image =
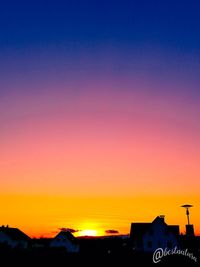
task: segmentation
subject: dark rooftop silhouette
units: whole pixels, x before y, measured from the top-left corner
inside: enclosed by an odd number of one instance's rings
[[[31,238],[27,235],[17,228],[11,228],[7,226],[5,227],[6,226],[1,226],[0,229],[0,231],[4,233],[8,236],[13,240],[20,240],[29,241]]]

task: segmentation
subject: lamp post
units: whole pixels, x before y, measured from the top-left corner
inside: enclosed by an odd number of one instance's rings
[[[186,209],[186,213],[188,224],[189,225],[190,225],[189,214],[189,210],[192,206],[193,208],[193,206],[189,204],[185,204],[185,205],[180,206]]]

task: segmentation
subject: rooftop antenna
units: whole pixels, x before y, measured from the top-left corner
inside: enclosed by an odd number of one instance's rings
[[[186,209],[186,214],[188,222],[188,225],[190,225],[189,214],[189,210],[192,206],[193,208],[193,205],[187,204],[180,206]]]

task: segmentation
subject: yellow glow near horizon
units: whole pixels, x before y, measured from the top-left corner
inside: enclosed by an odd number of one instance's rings
[[[80,231],[78,235],[81,236],[97,236],[98,234],[98,230],[90,229],[87,229]]]
[[[90,220],[92,221],[86,220],[88,221],[82,221],[79,225],[79,229],[82,229],[80,230],[76,233],[76,236],[101,236],[105,234],[103,230],[102,228],[101,230],[101,227],[98,222],[94,221]]]
[[[194,195],[137,195],[129,197],[110,196],[88,197],[71,197],[52,195],[38,195],[0,194],[0,202],[5,203],[2,207],[0,217],[1,224],[19,228],[31,237],[53,237],[59,232],[61,228],[70,228],[79,231],[74,233],[75,236],[90,235],[102,236],[108,234],[104,231],[111,229],[116,230],[121,234],[129,234],[130,230],[131,222],[150,222],[154,220],[157,215],[164,214],[166,223],[174,225],[178,224],[182,233],[185,233],[185,225],[187,222],[185,211],[180,206],[186,203],[192,204],[194,206],[191,210],[190,216],[191,222],[194,226],[196,235],[200,235],[200,222],[199,211],[200,195]]]

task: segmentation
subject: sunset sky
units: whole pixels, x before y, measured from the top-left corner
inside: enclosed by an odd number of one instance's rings
[[[1,205],[0,224],[19,228],[31,236],[53,236],[63,227],[79,230],[76,235],[87,234],[104,235],[106,230],[116,230],[121,234],[129,234],[131,222],[150,222],[158,215],[164,214],[168,224],[179,224],[183,233],[186,222],[185,210],[179,207],[188,203],[194,205],[191,211],[191,221],[194,225],[196,233],[200,234],[200,64],[200,3],[196,1],[144,1],[135,0],[113,1],[43,0],[17,1],[12,0],[1,3],[0,12],[0,187],[0,199]]]

